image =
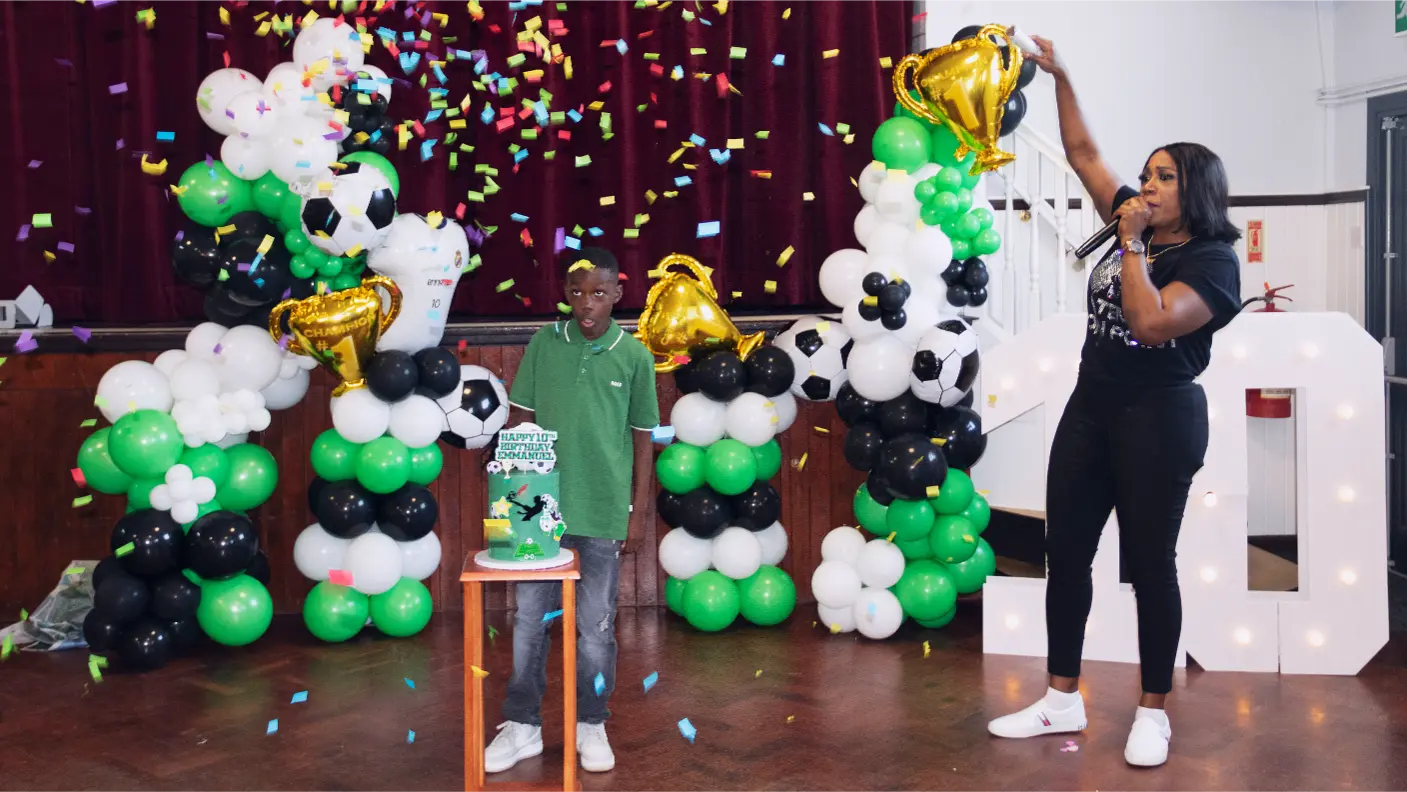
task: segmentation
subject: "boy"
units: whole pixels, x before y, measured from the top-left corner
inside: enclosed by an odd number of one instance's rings
[[[592,772],[610,771],[616,762],[605,731],[607,701],[614,686],[617,649],[614,634],[620,553],[624,542],[638,540],[646,531],[632,505],[648,503],[652,432],[659,422],[653,355],[611,319],[612,308],[621,298],[618,263],[610,252],[595,247],[564,253],[565,294],[573,318],[542,327],[530,341],[510,390],[511,426],[526,419],[558,434],[555,448],[561,484],[561,506],[567,529],[560,545],[578,553],[581,577],[577,585],[577,624],[563,629],[578,629],[577,692],[578,702],[577,747],[582,768]],[[515,586],[517,607],[513,636],[514,667],[502,713],[505,721],[484,755],[486,772],[502,772],[525,758],[542,754],[540,704],[545,688],[550,624],[543,624],[543,615],[561,608],[559,583],[520,583]],[[599,672],[606,685],[598,696],[595,681]]]

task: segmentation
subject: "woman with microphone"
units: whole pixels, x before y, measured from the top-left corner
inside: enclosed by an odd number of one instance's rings
[[[1176,560],[1176,544],[1192,477],[1202,466],[1208,439],[1207,401],[1195,380],[1209,365],[1213,335],[1240,312],[1239,262],[1231,246],[1241,235],[1227,215],[1228,183],[1222,161],[1202,144],[1174,143],[1154,150],[1142,169],[1139,191],[1122,185],[1102,158],[1082,116],[1067,72],[1050,41],[1033,37],[1041,52],[1028,56],[1055,79],[1060,134],[1067,158],[1106,222],[1118,217],[1117,245],[1092,269],[1087,299],[1088,325],[1077,382],[1054,436],[1047,478],[1046,595],[1049,689],[1043,698],[1025,709],[990,722],[989,731],[998,737],[1019,738],[1084,730],[1087,721],[1079,684],[1083,639],[1092,599],[1091,567],[1102,530],[1112,510],[1117,517],[1122,552],[1136,596],[1142,692],[1125,749],[1126,762],[1142,767],[1165,763],[1172,731],[1164,709],[1180,635],[1182,614]]]

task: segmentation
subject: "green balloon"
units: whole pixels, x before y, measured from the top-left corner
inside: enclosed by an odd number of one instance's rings
[[[408,480],[414,483],[427,486],[439,476],[443,466],[443,455],[437,443],[420,448],[410,449],[410,471]]]
[[[933,507],[925,500],[912,500],[896,499],[888,506],[885,522],[886,531],[896,534],[895,541],[912,541],[926,538],[934,525],[935,516]]]
[[[931,121],[915,114],[902,104],[896,101],[893,114],[895,116],[899,116],[913,119],[925,125],[925,127],[932,127],[933,125]],[[917,90],[911,89],[908,93],[916,103],[924,104],[921,95]]]
[[[930,225],[937,225],[956,214],[958,209],[958,202],[956,194],[952,192],[940,192],[924,207],[933,209],[935,222],[924,221]]]
[[[309,593],[303,605],[303,617],[308,630],[317,638],[323,641],[334,643],[348,640],[358,634],[368,619],[370,606],[368,596],[350,587],[335,584],[325,580],[318,583]]]
[[[358,453],[356,463],[356,479],[367,489],[376,494],[389,494],[408,483],[410,472],[410,451],[402,442],[388,435],[384,435],[363,445]]]
[[[931,629],[936,629],[944,627],[952,621],[956,614],[957,609],[956,604],[952,609],[938,618],[931,620],[915,620],[920,626]]]
[[[931,200],[939,191],[934,180],[928,179],[919,182],[915,185],[914,192],[914,198],[921,203],[925,203]]]
[[[973,483],[967,474],[959,470],[950,469],[939,488],[939,494],[929,500],[935,512],[945,515],[955,515],[962,512],[974,495]]]
[[[949,565],[948,569],[952,577],[958,593],[965,595],[975,593],[983,587],[986,579],[996,571],[996,556],[989,544],[984,540],[979,538],[972,556],[965,561]]]
[[[975,157],[975,152],[970,152],[961,160],[957,159],[955,153],[962,144],[950,129],[944,125],[935,125],[931,127],[930,144],[933,161],[945,166],[959,168],[965,171],[969,169]]]
[[[980,229],[978,220],[969,213],[958,216],[952,223],[953,232],[949,238],[957,238],[967,240],[971,240],[979,233]]]
[[[419,581],[402,577],[392,588],[370,598],[370,615],[374,626],[386,635],[393,637],[407,637],[417,634],[427,626],[434,610],[429,590]]]
[[[796,602],[796,588],[788,573],[773,565],[763,565],[751,576],[737,583],[740,600],[740,614],[748,621],[759,626],[773,626],[786,619],[793,612]]]
[[[672,493],[683,494],[691,491],[703,485],[705,480],[705,451],[700,447],[683,443],[674,443],[664,448],[657,459],[656,472],[660,485]]]
[[[872,534],[879,536],[888,536],[887,519],[888,507],[880,504],[870,495],[867,484],[863,483],[858,488],[853,500],[853,510],[860,525]]]
[[[903,541],[896,539],[894,543],[902,552],[906,560],[931,559],[934,555],[926,533],[922,538],[911,541]]]
[[[334,429],[327,429],[315,439],[310,452],[310,460],[316,475],[328,481],[350,480],[356,477],[358,454],[362,445],[348,441]]]
[[[1000,236],[994,228],[987,228],[980,231],[972,240],[972,248],[978,255],[990,255],[1000,250],[1001,242]]]
[[[231,173],[225,165],[214,159],[209,165],[201,162],[192,165],[182,175],[178,183],[181,190],[178,200],[178,204],[187,217],[198,224],[210,227],[224,226],[235,214],[253,209],[253,201],[250,183]]]
[[[782,454],[779,443],[774,439],[760,446],[753,447],[752,449],[756,462],[756,475],[759,480],[766,480],[776,476],[780,470],[782,462]]]
[[[959,188],[955,194],[958,200],[958,213],[965,215],[971,211],[973,204],[973,198],[970,190],[963,188]],[[980,231],[980,220],[977,227]],[[974,217],[974,222],[978,219]]]
[[[184,531],[188,533],[190,528],[194,522],[207,514],[217,511],[225,510],[217,499],[213,499],[204,503],[198,505],[198,511],[195,519],[181,524]]]
[[[683,597],[685,617],[694,628],[707,632],[715,632],[730,626],[740,613],[740,596],[736,582],[714,570],[705,570],[687,581]]]
[[[344,257],[343,264],[343,274],[348,274],[361,276],[366,268],[367,254],[364,250],[356,256],[348,258]]]
[[[972,556],[980,539],[972,524],[964,518],[957,516],[939,516],[929,537],[935,559],[946,564],[962,563]]]
[[[393,196],[398,197],[400,188],[400,181],[398,173],[392,163],[385,156],[369,151],[362,151],[345,155],[341,158],[340,162],[355,162],[369,165],[382,173],[390,183]]]
[[[243,443],[225,449],[231,469],[223,486],[217,487],[217,498],[228,510],[245,511],[255,508],[264,503],[272,494],[277,484],[278,470],[273,455],[266,449],[255,444]]]
[[[177,463],[184,448],[184,441],[175,421],[168,413],[146,409],[124,414],[111,428],[106,444],[112,460],[123,472],[135,478],[164,479],[165,472]]]
[[[326,266],[327,262],[330,258],[327,253],[314,246],[310,246],[300,254],[304,261],[316,271]]]
[[[962,177],[962,173],[959,169],[949,166],[941,168],[937,174],[933,177],[933,180],[938,192],[955,193],[961,188]]]
[[[665,587],[665,598],[668,609],[682,617],[684,616],[684,592],[688,581],[671,576],[667,576]]]
[[[284,244],[289,253],[296,256],[309,248],[311,243],[306,234],[299,229],[293,228],[284,233]]]
[[[295,278],[302,279],[307,279],[313,277],[316,273],[316,267],[309,263],[308,259],[301,254],[292,256],[289,266],[290,272]]]
[[[970,243],[965,239],[950,237],[949,239],[954,260],[964,260],[972,256],[972,249]]]
[[[360,276],[343,271],[332,280],[331,287],[333,291],[340,291],[358,287],[361,282]]]
[[[930,202],[930,203],[920,205],[920,219],[925,225],[932,226],[936,226],[940,225],[944,216],[940,210]]]
[[[976,186],[981,181],[982,175],[981,173],[974,174],[968,169],[963,171],[963,179],[962,186],[965,188],[970,189]]]
[[[983,231],[991,228],[994,222],[994,214],[989,207],[979,206],[971,210],[971,214],[978,219],[979,226]]]
[[[230,467],[228,456],[224,450],[213,444],[208,443],[197,447],[184,450],[178,463],[185,465],[191,469],[193,477],[209,477],[217,488],[222,487],[228,478]]]
[[[80,447],[77,458],[77,465],[89,487],[97,492],[105,494],[123,494],[133,485],[134,479],[117,466],[111,457],[108,445],[111,427],[103,427],[86,438]]]
[[[318,275],[327,278],[335,278],[342,274],[342,260],[340,257],[328,256],[323,262],[318,265],[317,270]]]
[[[707,484],[720,494],[731,496],[741,494],[755,483],[757,476],[757,461],[750,448],[736,439],[726,438],[711,444],[705,451],[704,477]]]
[[[297,193],[290,190],[283,199],[280,213],[280,217],[288,230],[302,230],[301,214],[302,210],[302,197]]]
[[[958,515],[968,520],[979,535],[984,532],[990,522],[991,512],[988,502],[980,493],[975,493],[968,504]]]
[[[931,620],[939,617],[955,606],[958,592],[952,577],[943,565],[931,560],[916,560],[907,563],[901,577],[893,589],[905,613],[917,620]]]
[[[288,185],[270,170],[252,184],[252,199],[256,209],[270,219],[277,221],[282,219],[283,204],[289,192]]]
[[[273,604],[267,589],[258,581],[242,573],[229,579],[207,581],[202,587],[202,594],[197,613],[197,620],[202,629],[213,641],[228,646],[244,646],[261,637],[270,625],[273,614]]]
[[[927,128],[916,119],[900,116],[885,121],[876,129],[872,142],[872,152],[875,159],[881,162],[888,168],[913,173],[930,160],[930,138]]]
[[[127,490],[128,504],[128,511],[151,508],[150,493],[155,487],[164,483],[164,479],[135,479]]]

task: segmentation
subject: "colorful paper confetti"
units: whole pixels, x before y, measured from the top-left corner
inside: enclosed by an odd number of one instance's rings
[[[416,689],[416,684],[412,679],[408,678],[403,678],[405,683],[409,689]]]
[[[266,728],[266,736],[274,734],[279,730],[279,722],[277,718],[268,721]]]
[[[563,610],[559,609],[551,612],[545,613],[542,618],[542,623],[547,623],[563,615]]]
[[[604,676],[602,672],[598,672],[593,681],[595,693],[598,697],[604,694],[606,688],[606,684]]]
[[[683,718],[678,723],[679,730],[682,736],[692,744],[695,742],[697,731],[688,718]]]
[[[294,693],[291,698],[290,704],[297,704],[306,702],[308,698],[308,690],[303,690]]]
[[[643,682],[644,692],[648,693],[652,687],[654,687],[658,682],[659,676],[658,672],[652,672],[651,674],[644,678]]]

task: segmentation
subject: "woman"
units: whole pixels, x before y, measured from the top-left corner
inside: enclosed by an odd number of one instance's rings
[[[1034,38],[1043,52],[1030,58],[1055,78],[1060,131],[1066,157],[1106,221],[1119,217],[1118,244],[1091,272],[1087,304],[1089,321],[1077,383],[1053,440],[1047,480],[1047,620],[1049,689],[1044,698],[1024,710],[992,721],[988,731],[999,737],[1019,738],[1083,730],[1088,723],[1078,686],[1083,638],[1092,600],[1091,566],[1102,529],[1112,510],[1117,516],[1123,555],[1135,591],[1143,691],[1125,750],[1126,762],[1153,767],[1166,761],[1171,730],[1164,710],[1181,630],[1181,604],[1175,559],[1178,534],[1192,477],[1201,468],[1208,439],[1207,402],[1195,378],[1208,366],[1213,335],[1240,311],[1239,264],[1231,245],[1241,236],[1227,216],[1227,178],[1220,158],[1200,144],[1176,143],[1155,150],[1144,165],[1140,192],[1121,185],[1100,154],[1081,115],[1072,86],[1050,40]]]

